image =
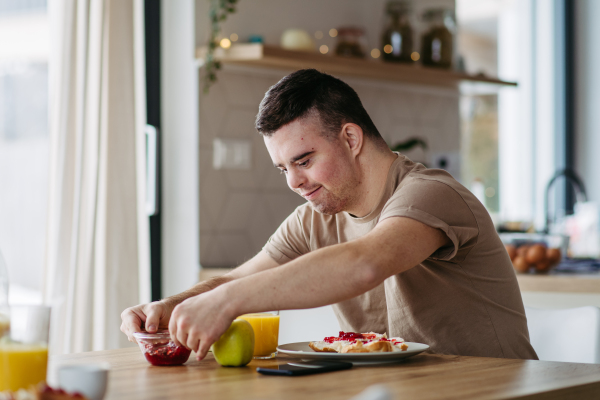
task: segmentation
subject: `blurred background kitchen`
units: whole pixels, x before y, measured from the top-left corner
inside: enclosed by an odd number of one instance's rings
[[[289,72],[311,66],[342,78],[354,88],[389,146],[432,168],[444,168],[476,194],[491,214],[513,259],[526,306],[550,309],[600,305],[599,180],[595,178],[600,147],[600,78],[594,71],[600,60],[600,2],[593,0],[302,0],[222,0],[134,1],[0,0],[0,248],[7,264],[11,303],[53,303],[70,336],[56,351],[66,352],[119,347],[128,344],[118,332],[120,311],[131,304],[175,294],[200,279],[223,272],[252,257],[302,199],[290,191],[273,164],[253,124],[258,105],[266,90]],[[526,252],[536,245],[543,247],[544,256]],[[108,333],[88,338],[95,326]],[[558,259],[545,252],[560,249]]]

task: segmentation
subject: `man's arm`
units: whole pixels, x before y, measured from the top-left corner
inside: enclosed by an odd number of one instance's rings
[[[174,308],[176,305],[189,298],[206,292],[231,281],[249,276],[253,274],[273,268],[279,265],[270,257],[262,249],[258,254],[248,261],[231,271],[221,276],[214,277],[202,282],[198,283],[191,288],[179,294],[161,300]]]
[[[449,238],[441,231],[409,218],[393,217],[380,222],[375,229],[362,238],[346,243],[326,247],[304,255],[278,268],[258,273],[226,283],[217,289],[186,300],[175,308],[169,326],[172,338],[197,352],[199,359],[203,358],[210,347],[229,326],[232,320],[241,314],[273,310],[311,308],[339,302],[364,293],[380,284],[388,277],[405,271],[420,263],[441,247],[451,244]]]
[[[279,266],[276,262],[262,250],[254,257],[237,268],[221,276],[211,278],[203,282],[198,283],[189,289],[181,293],[156,302],[134,306],[126,309],[121,315],[122,320],[121,331],[125,333],[130,341],[135,342],[133,333],[142,330],[141,326],[144,322],[147,332],[155,332],[161,327],[166,328],[173,310],[178,304],[191,297],[207,292],[233,280],[242,278]]]

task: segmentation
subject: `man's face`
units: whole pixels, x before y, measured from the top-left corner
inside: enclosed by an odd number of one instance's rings
[[[309,201],[315,210],[324,214],[331,215],[350,209],[357,200],[356,189],[360,179],[351,151],[341,135],[335,138],[326,138],[321,135],[321,127],[317,117],[308,117],[303,119],[294,121],[282,127],[271,136],[264,138],[267,149],[275,166],[285,173],[288,186],[294,191]]]

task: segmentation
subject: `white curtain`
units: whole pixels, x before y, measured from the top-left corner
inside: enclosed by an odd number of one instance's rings
[[[50,343],[50,351],[55,354],[118,348],[129,344],[119,329],[121,311],[126,307],[150,300],[148,224],[144,206],[145,196],[145,108],[143,34],[143,0],[51,0],[49,4],[53,32],[50,65],[50,124],[52,149],[50,179],[50,199],[44,286],[44,300],[53,306]]]

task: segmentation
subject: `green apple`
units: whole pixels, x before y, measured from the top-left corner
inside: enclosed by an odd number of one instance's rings
[[[234,320],[226,332],[213,344],[212,349],[213,354],[216,360],[220,365],[237,367],[246,365],[252,360],[254,350],[255,338],[253,329],[249,322],[240,319]]]

